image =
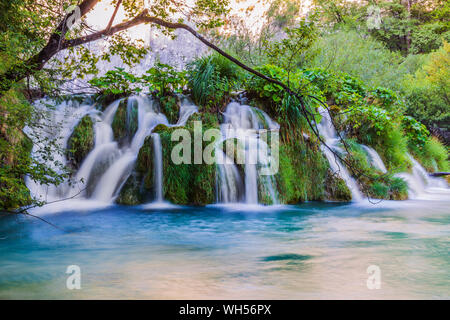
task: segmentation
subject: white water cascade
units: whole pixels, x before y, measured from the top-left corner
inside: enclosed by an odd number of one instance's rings
[[[155,203],[163,203],[163,164],[162,147],[161,142],[160,135],[156,133],[152,134],[154,154],[154,166],[155,188]]]
[[[260,203],[259,194],[259,190],[263,190],[263,193],[267,195],[272,204],[278,204],[278,198],[274,176],[261,174],[261,169],[268,167],[273,159],[271,153],[271,149],[262,135],[263,132],[278,132],[280,126],[273,121],[266,113],[256,108],[246,105],[242,105],[236,102],[232,102],[227,107],[224,117],[224,121],[221,126],[222,142],[232,140],[238,141],[237,153],[242,161],[242,163],[237,163],[226,154],[218,147],[216,150],[217,157],[222,160],[218,162],[219,175],[218,180],[218,201],[222,203],[231,203],[242,202],[253,205]]]
[[[382,172],[383,173],[387,173],[387,169],[383,161],[378,153],[374,149],[364,145],[361,145],[361,147],[365,150],[368,155],[370,162],[374,168]]]
[[[321,148],[322,151],[326,157],[330,165],[331,170],[336,173],[344,180],[351,192],[353,201],[360,201],[364,198],[355,180],[350,174],[346,167],[341,162],[335,155],[332,151],[327,148],[326,146],[322,145]],[[340,140],[337,134],[328,111],[322,108],[319,108],[319,112],[322,116],[322,121],[317,125],[320,135],[322,135],[324,139],[326,144],[335,152],[340,154],[344,154],[344,150],[340,147]]]
[[[63,147],[62,150],[65,150],[68,140],[74,129],[84,116],[95,111],[92,105],[88,104],[81,104],[75,100],[65,101],[56,106],[56,108],[50,112],[46,109],[46,105],[54,102],[50,100],[44,99],[37,102],[35,107],[48,114],[48,116],[41,119],[42,128],[35,133],[28,127],[24,128],[24,132],[33,140],[33,145],[32,156],[38,158],[40,155],[39,148],[43,144],[39,143],[39,139],[54,139],[54,143]],[[40,185],[26,176],[26,183],[31,193],[35,196],[37,200],[48,202],[56,201],[64,195],[68,187],[65,183],[59,187],[44,185]],[[62,164],[66,164],[65,156],[60,152],[54,152],[52,155],[54,160]],[[58,172],[58,168],[53,168]]]
[[[407,182],[409,189],[409,198],[412,199],[430,200],[447,199],[450,197],[450,189],[445,179],[432,177],[429,174],[419,163],[418,161],[408,154],[409,158],[413,165],[411,173],[400,173],[395,176],[402,178]]]
[[[75,184],[64,183],[57,187],[51,187],[40,185],[27,178],[27,185],[35,198],[48,202],[71,198],[79,198],[93,200],[104,203],[112,203],[115,199],[132,171],[139,152],[147,137],[151,135],[154,128],[161,123],[167,126],[184,126],[192,114],[196,113],[198,108],[185,98],[181,98],[180,117],[176,124],[169,124],[166,116],[159,112],[157,105],[151,98],[140,96],[129,97],[127,106],[128,120],[133,108],[137,106],[138,124],[137,130],[130,142],[121,147],[114,139],[112,123],[119,106],[123,99],[118,100],[109,105],[103,113],[97,110],[95,104],[85,105],[70,101],[59,104],[49,120],[49,124],[62,122],[60,126],[54,126],[58,132],[40,132],[35,134],[42,135],[57,136],[58,143],[62,150],[67,149],[67,143],[73,131],[81,119],[88,114],[94,121],[95,144],[93,148],[83,161],[79,169],[74,176]],[[156,134],[152,135],[155,153],[155,202],[163,202],[163,185],[162,150],[160,136]],[[67,163],[64,155],[54,154],[63,164]]]

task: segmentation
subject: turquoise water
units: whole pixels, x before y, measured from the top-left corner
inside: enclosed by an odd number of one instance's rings
[[[351,204],[309,203],[297,206],[273,207],[223,207],[154,209],[141,207],[130,208],[117,206],[91,210],[68,204],[65,212],[47,214],[43,217],[63,230],[59,230],[32,218],[22,217],[0,217],[0,298],[77,299],[111,298],[116,299],[148,298],[155,299],[207,299],[216,298],[319,299],[328,298],[369,299],[450,298],[450,201],[408,201],[403,202],[383,202],[379,204]],[[66,285],[68,265],[78,265],[81,270],[81,290],[67,290]],[[366,270],[373,264],[381,269],[381,289],[369,290],[366,283],[368,276]]]

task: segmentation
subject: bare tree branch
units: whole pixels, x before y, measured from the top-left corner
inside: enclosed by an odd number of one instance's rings
[[[109,32],[114,21],[115,17],[122,2],[122,0],[119,0],[116,6],[112,16],[106,28],[107,32]]]

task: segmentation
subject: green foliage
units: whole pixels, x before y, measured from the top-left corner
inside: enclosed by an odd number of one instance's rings
[[[440,143],[438,139],[433,137],[427,140],[421,148],[414,146],[410,146],[410,149],[415,158],[430,172],[437,172],[439,171],[446,172],[450,171],[450,165],[449,160],[448,149]]]
[[[102,95],[106,96],[111,95],[115,97],[120,97],[127,96],[141,92],[143,87],[147,87],[149,92],[153,93],[158,98],[160,98],[182,92],[187,83],[186,76],[186,72],[178,72],[171,66],[157,62],[153,67],[146,71],[145,75],[138,77],[126,71],[122,68],[116,68],[107,72],[104,76],[93,79],[89,81],[90,85],[100,91]]]
[[[42,199],[32,200],[24,181],[25,176],[36,182],[46,185],[58,185],[69,176],[67,168],[53,157],[55,152],[62,154],[55,137],[46,137],[31,133],[30,138],[21,131],[26,125],[31,129],[41,128],[43,120],[48,117],[47,108],[41,109],[36,108],[29,104],[18,90],[10,90],[0,100],[0,140],[0,210],[8,210],[31,204],[41,204]],[[31,138],[41,147],[36,149],[35,156],[31,158],[31,152],[33,145]],[[59,123],[52,123],[57,127]]]
[[[300,103],[297,98],[288,94],[280,85],[271,83],[253,75],[246,83],[246,89],[249,94],[262,102],[266,111],[273,117],[277,118],[279,122],[285,124],[282,128],[282,133],[285,138],[288,133],[302,133],[295,130],[295,126],[302,126],[306,130],[305,120]],[[280,67],[273,65],[265,65],[257,68],[258,71],[274,79],[286,84],[289,84],[292,90],[304,96],[305,106],[307,111],[316,122],[320,122],[321,116],[314,111],[319,105],[318,101],[309,98],[308,95],[313,94],[319,99],[325,100],[321,92],[302,71],[289,73]]]
[[[378,149],[388,168],[392,170],[405,170],[410,166],[406,156],[408,140],[403,134],[402,123],[403,116],[401,112],[404,108],[403,103],[393,91],[383,88],[369,89],[358,79],[347,74],[331,72],[320,69],[310,69],[304,71],[304,75],[321,90],[333,112],[337,113],[335,119],[341,130],[345,131],[349,137],[355,137],[360,142]]]
[[[356,30],[365,36],[369,34],[381,42],[392,51],[399,51],[405,55],[409,53],[428,53],[442,45],[442,39],[448,39],[450,27],[449,22],[449,8],[448,1],[438,0],[418,0],[414,1],[392,0],[353,2],[342,0],[314,0],[315,10],[321,20],[322,26],[328,29],[341,30],[349,29]],[[381,21],[379,26],[373,26],[367,23],[373,16],[374,6],[378,7]]]
[[[325,68],[330,72],[345,73],[358,78],[369,87],[386,87],[395,90],[399,88],[398,82],[409,71],[402,65],[403,59],[398,53],[389,51],[383,44],[369,36],[362,36],[359,32],[351,30],[340,30],[333,33],[325,34],[317,40],[313,47],[313,50],[319,50],[312,62],[310,67]]]
[[[158,62],[155,65],[155,66],[146,71],[145,75],[142,78],[143,83],[149,85],[149,92],[155,92],[158,97],[166,96],[170,93],[182,93],[184,88],[187,83],[186,76],[186,72],[177,72],[172,66]]]
[[[208,56],[200,58],[192,62],[188,67],[188,80],[189,86],[192,92],[192,96],[195,102],[208,110],[214,108],[219,108],[226,102],[229,93],[237,88],[242,76],[242,71],[233,63],[219,54],[215,53]]]
[[[430,133],[424,125],[413,118],[409,116],[403,117],[402,125],[408,139],[409,144],[410,148],[415,148],[422,149],[429,139]]]
[[[426,57],[425,63],[413,74],[406,77],[403,82],[403,91],[406,97],[407,113],[428,126],[431,127],[436,125],[443,128],[450,129],[450,110],[448,106],[450,102],[450,44],[446,42],[442,48]]]
[[[368,98],[373,100],[370,102],[375,105],[379,106],[389,111],[402,112],[405,108],[403,101],[400,100],[398,96],[393,90],[386,88],[380,87],[376,87],[368,92]]]
[[[408,187],[405,181],[392,175],[391,173],[384,174],[373,167],[365,150],[353,139],[346,140],[349,153],[347,156],[347,160],[351,163],[353,170],[349,171],[355,173],[363,173],[357,177],[360,188],[365,194],[371,198],[377,199],[398,200],[403,200],[408,198]]]
[[[178,122],[177,121],[179,116],[180,107],[181,101],[180,103],[180,98],[177,96],[167,95],[169,96],[164,96],[159,98],[160,108],[161,110],[167,118],[169,122],[173,124]]]
[[[90,80],[89,84],[98,89],[105,95],[124,95],[124,96],[132,94],[134,92],[138,92],[142,89],[136,87],[136,85],[139,81],[139,78],[138,78],[132,74],[127,72],[122,68],[115,67],[115,70],[107,71],[105,75],[101,77]]]
[[[442,45],[444,41],[450,42],[450,31],[448,27],[444,23],[440,22],[433,22],[422,25],[416,29],[416,30],[412,35],[411,53],[427,53],[439,49]]]
[[[317,37],[317,31],[313,23],[306,23],[305,21],[301,21],[299,26],[283,29],[287,36],[283,39],[278,41],[264,41],[265,53],[267,55],[269,63],[278,66],[287,71],[294,71],[298,68],[303,66],[306,61],[309,61],[316,52],[312,50],[309,50]]]
[[[395,171],[404,171],[410,166],[406,156],[408,140],[404,135],[400,124],[401,118],[381,108],[370,105],[362,105],[360,106],[352,107],[344,110],[348,118],[344,121],[348,127],[349,136],[357,138],[361,143],[374,147],[381,155],[388,169]]]

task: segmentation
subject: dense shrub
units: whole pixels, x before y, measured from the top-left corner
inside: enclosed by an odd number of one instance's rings
[[[189,64],[188,69],[188,83],[192,93],[192,96],[195,102],[206,109],[219,108],[226,102],[228,94],[232,91],[238,88],[242,75],[242,71],[233,63],[219,54],[215,53],[198,59]]]

